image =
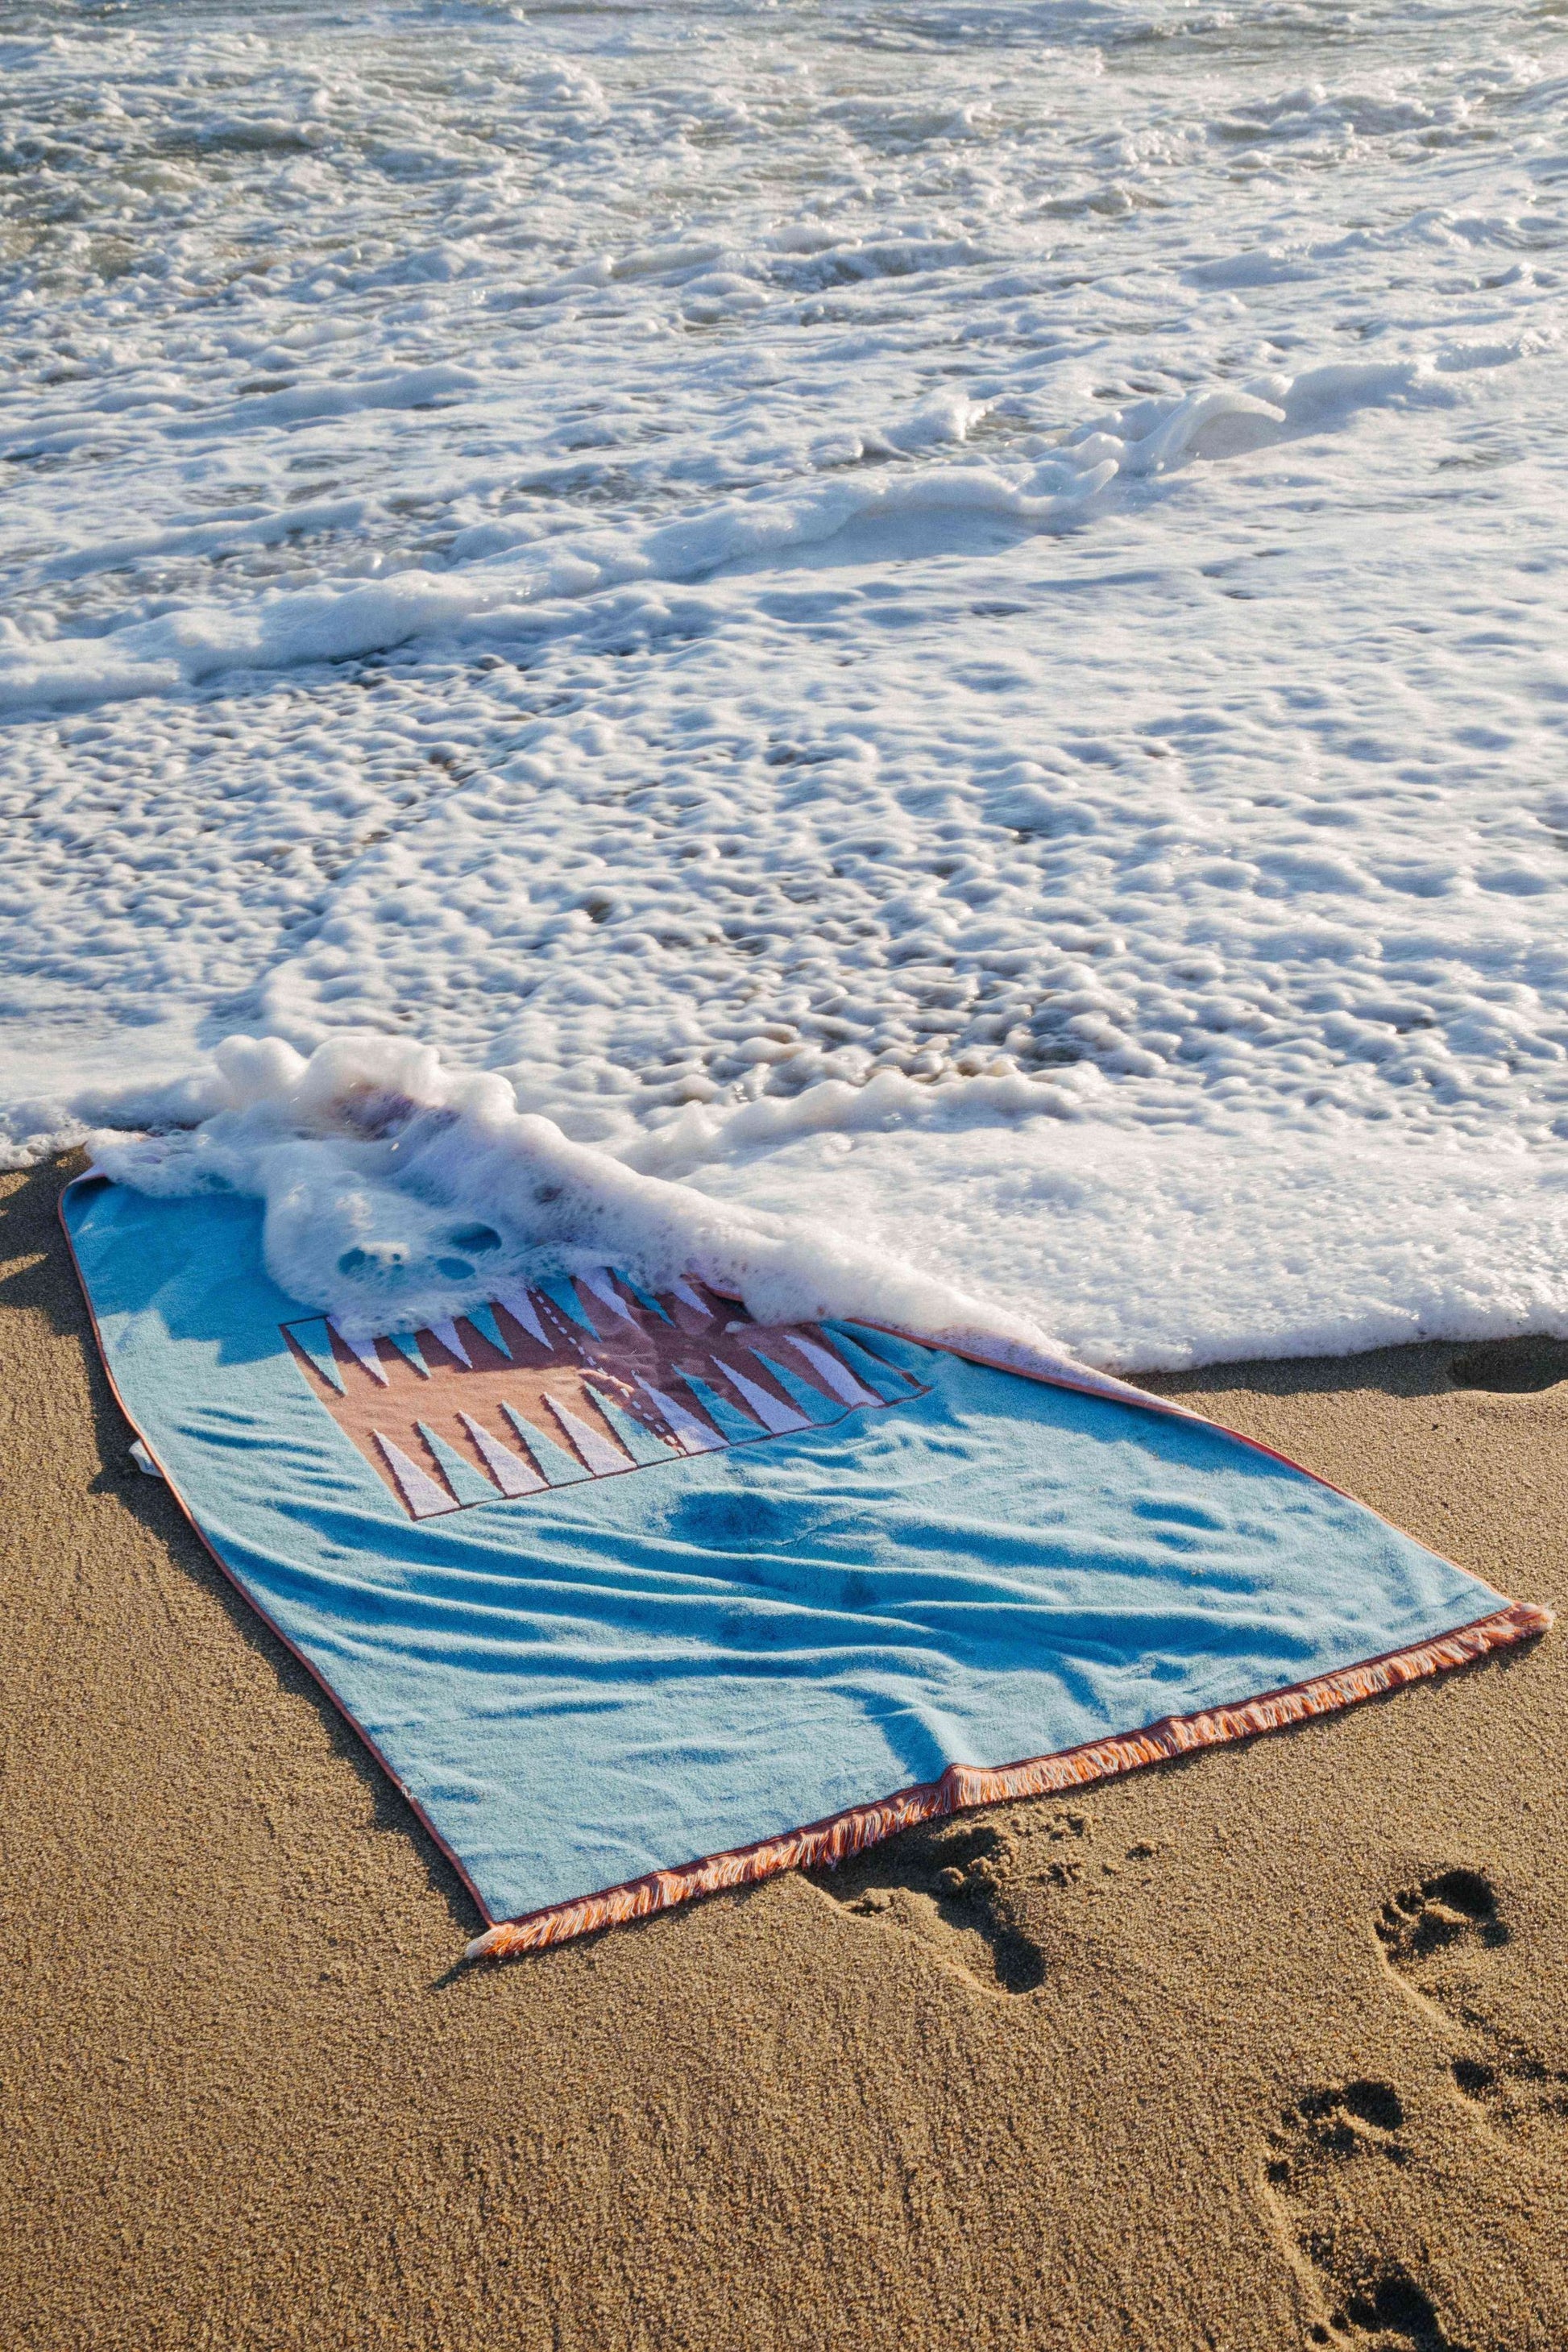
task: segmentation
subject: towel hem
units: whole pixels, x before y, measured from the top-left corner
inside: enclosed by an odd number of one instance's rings
[[[1490,1653],[1545,1633],[1554,1622],[1552,1611],[1538,1603],[1515,1602],[1481,1619],[1416,1644],[1236,1705],[1161,1720],[1141,1730],[997,1768],[952,1765],[935,1781],[910,1787],[772,1839],[701,1859],[497,1924],[468,1945],[466,1959],[494,1958],[542,1949],[610,1926],[631,1922],[712,1892],[746,1885],[786,1870],[837,1864],[913,1825],[974,1807],[1080,1787],[1209,1747],[1234,1742],[1353,1705],[1418,1679],[1474,1663]]]

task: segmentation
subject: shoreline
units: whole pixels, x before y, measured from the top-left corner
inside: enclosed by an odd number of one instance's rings
[[[1523,2347],[1568,2338],[1568,2044],[1557,1996],[1568,1954],[1568,1861],[1558,1849],[1558,1749],[1568,1684],[1560,1635],[1293,1728],[1104,1782],[933,1822],[828,1873],[781,1876],[501,1967],[453,1966],[479,1921],[455,1874],[304,1672],[223,1581],[166,1491],[132,1467],[53,1213],[63,1167],[0,1182],[8,1627],[5,2077],[12,2091],[0,2294],[19,2347],[434,2346],[689,2347],[1237,2347],[1331,2341]],[[1433,1345],[1148,1377],[1145,1382],[1291,1454],[1511,1596],[1561,1607],[1568,1586],[1568,1386],[1508,1395],[1453,1386],[1447,1367],[1470,1348]]]

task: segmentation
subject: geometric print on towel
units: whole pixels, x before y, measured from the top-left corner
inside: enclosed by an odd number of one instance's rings
[[[409,1333],[348,1339],[330,1317],[307,1318],[279,1326],[310,1390],[415,1520],[670,1462],[835,1423],[861,1410],[880,1410],[930,1394],[928,1386],[854,1341],[808,1323],[759,1327],[742,1307],[686,1278],[657,1295],[605,1266],[529,1287],[501,1288],[488,1305]]]

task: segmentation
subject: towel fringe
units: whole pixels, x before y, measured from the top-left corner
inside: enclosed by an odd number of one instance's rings
[[[970,1808],[1079,1787],[1210,1747],[1245,1738],[1350,1706],[1415,1680],[1473,1663],[1492,1652],[1545,1633],[1555,1620],[1550,1608],[1521,1601],[1426,1642],[1234,1706],[1163,1719],[1145,1729],[996,1769],[952,1765],[936,1782],[914,1786],[780,1836],[669,1869],[493,1926],[466,1947],[468,1959],[492,1958],[544,1948],[607,1927],[632,1921],[712,1892],[753,1883],[784,1870],[836,1864],[913,1825]]]

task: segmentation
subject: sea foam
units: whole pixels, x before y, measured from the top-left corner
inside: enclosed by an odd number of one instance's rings
[[[1346,40],[1286,0],[1236,16],[1152,0],[564,11],[390,0],[342,14],[21,1],[0,37],[14,172],[0,175],[0,443],[9,490],[0,530],[0,1158],[22,1164],[90,1131],[127,1181],[226,1181],[260,1199],[279,1278],[351,1318],[466,1296],[458,1229],[490,1227],[507,1264],[579,1246],[701,1261],[747,1297],[1058,1342],[1122,1367],[1563,1325],[1560,1171],[1568,1118],[1563,492],[1562,27],[1548,15],[1368,2]]]
[[[156,1196],[233,1193],[264,1202],[263,1245],[268,1270],[289,1296],[331,1313],[351,1336],[413,1329],[485,1302],[501,1286],[612,1265],[657,1289],[693,1274],[770,1322],[847,1314],[988,1347],[1049,1346],[1042,1331],[876,1249],[642,1173],[566,1138],[550,1119],[518,1112],[507,1082],[489,1073],[447,1074],[430,1050],[407,1042],[343,1037],[324,1045],[307,1061],[280,1041],[233,1037],[219,1048],[202,1120],[159,1134],[129,1137],[115,1128],[88,1137],[100,1172]]]

